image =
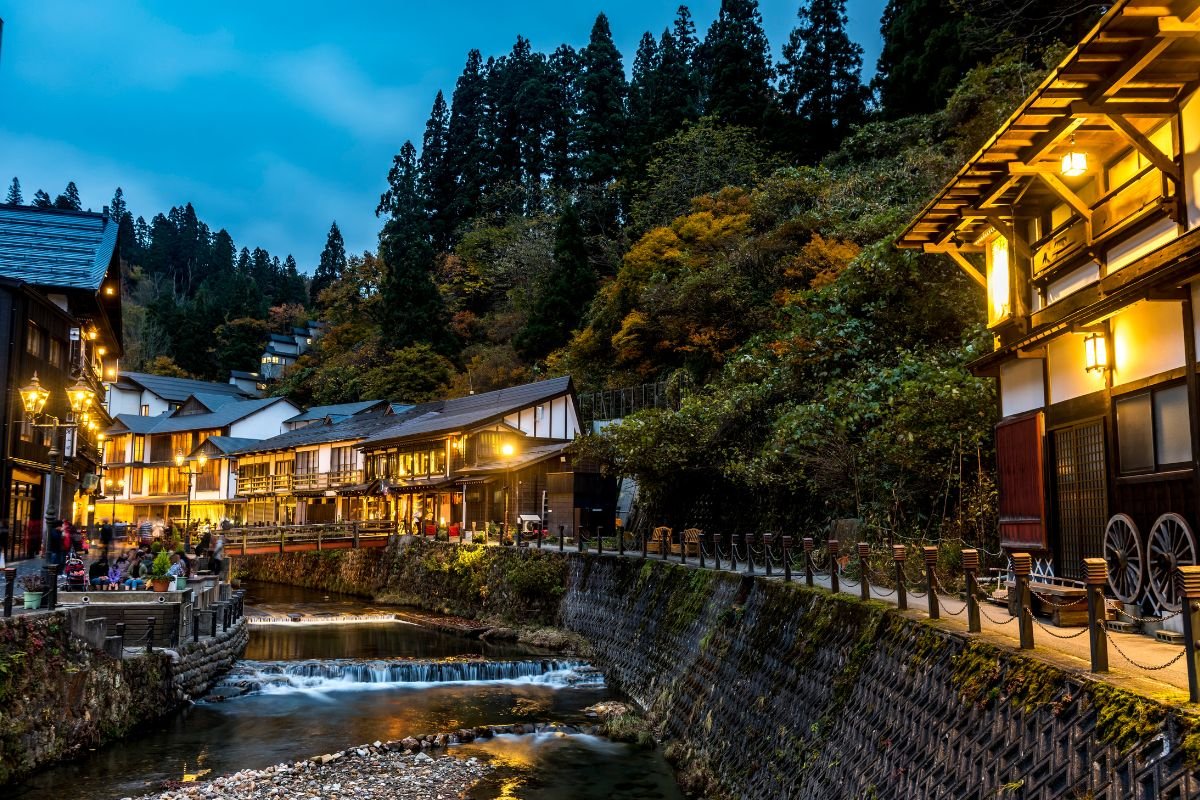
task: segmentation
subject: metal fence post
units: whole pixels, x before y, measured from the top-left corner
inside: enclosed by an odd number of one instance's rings
[[[781,550],[784,573],[784,581],[788,583],[792,582],[792,574],[790,558],[791,540],[792,536],[784,535],[781,538]]]
[[[14,587],[16,576],[16,568],[5,568],[4,573],[6,581],[4,595],[4,617],[12,617]]]
[[[940,607],[936,590],[936,579],[935,570],[938,558],[938,548],[934,546],[926,546],[922,547],[926,570],[926,584],[928,603],[928,617],[935,620],[940,618]]]
[[[697,532],[696,540],[698,551],[698,564],[701,569],[705,569],[704,544],[704,539],[705,535],[703,531]]]
[[[1083,558],[1086,585],[1091,663],[1091,670],[1096,673],[1107,672],[1109,668],[1108,661],[1107,638],[1105,627],[1106,615],[1104,589],[1107,582],[1107,561],[1102,558]]]
[[[47,582],[47,586],[46,605],[47,609],[52,611],[56,608],[58,596],[58,577],[60,573],[61,565],[53,565],[42,568]]]
[[[749,573],[754,575],[755,569],[755,564],[752,551],[752,533],[743,533],[743,542],[746,549],[746,559]]]
[[[285,552],[286,540],[286,531],[280,526],[279,533],[279,551],[281,555]]]
[[[360,535],[359,524],[356,520],[352,525],[353,548],[358,550],[360,543]]]
[[[737,553],[736,549],[737,543],[737,534],[734,532],[730,532],[730,570],[736,572],[738,568],[737,561]]]
[[[968,627],[969,632],[976,633],[981,632],[981,625],[977,589],[977,575],[979,567],[979,555],[976,549],[963,549],[961,553],[966,585],[966,603]]]
[[[680,564],[686,564],[686,544],[684,532],[685,531],[681,530],[677,533],[678,537],[680,550]]]
[[[585,545],[583,532],[583,528],[576,528],[576,537],[577,551],[581,553],[585,551]]]
[[[812,553],[814,549],[814,540],[810,537],[802,537],[802,546],[805,558],[805,567],[806,583],[809,588],[814,587],[814,579],[812,559]]]
[[[774,542],[775,534],[771,533],[763,533],[763,546],[764,554],[763,558],[765,571],[765,575],[769,577],[772,575],[771,552],[771,547]]]
[[[514,542],[514,546],[518,548],[522,547],[522,524],[518,523],[515,530]]]
[[[1032,567],[1031,555],[1025,553],[1013,553],[1012,558],[1017,594],[1017,610],[1021,649],[1033,649],[1034,645],[1033,634],[1033,625],[1029,579]]]
[[[199,624],[200,612],[198,611],[193,611],[192,616],[192,639],[193,643],[198,642],[200,634]]]
[[[860,599],[866,601],[870,599],[870,584],[867,571],[870,552],[870,543],[862,542],[857,543],[857,552],[859,560],[860,570]]]
[[[1200,651],[1196,638],[1200,633],[1200,566],[1183,566],[1178,568],[1177,578],[1184,601],[1183,619],[1190,702],[1200,702]]]
[[[709,539],[712,544],[714,564],[714,569],[721,570],[720,540],[720,534],[715,533],[707,534]]]
[[[558,548],[560,552],[564,552],[565,540],[565,526],[560,524],[559,527],[559,533]]]
[[[146,653],[151,653],[153,648],[154,636],[156,624],[156,618],[150,616],[147,620]]]
[[[897,604],[898,610],[907,610],[908,606],[907,599],[905,574],[904,573],[904,565],[907,555],[907,548],[903,545],[892,544],[892,557],[895,565]]]
[[[211,606],[209,610],[211,615],[210,636],[214,637],[217,635],[218,623],[218,613],[221,603],[219,602]]]
[[[126,623],[122,622],[118,622],[115,626],[115,634],[120,638],[121,652],[123,657]]]

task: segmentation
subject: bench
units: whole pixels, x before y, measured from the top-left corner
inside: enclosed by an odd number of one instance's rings
[[[688,556],[698,556],[700,552],[700,545],[703,532],[701,529],[689,528],[682,531],[683,545]],[[679,553],[677,547],[672,552]]]
[[[668,527],[655,527],[647,544],[647,551],[651,553],[662,554],[665,548],[671,548],[672,529]]]
[[[1032,609],[1033,613],[1049,614],[1053,625],[1060,627],[1074,627],[1088,625],[1087,592],[1085,587],[1045,583],[1031,579],[1030,584]]]

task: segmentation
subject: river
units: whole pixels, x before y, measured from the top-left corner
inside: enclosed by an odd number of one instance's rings
[[[15,800],[107,800],[145,793],[187,774],[214,775],[301,759],[363,743],[479,725],[545,721],[587,724],[582,708],[616,696],[586,663],[513,645],[493,645],[402,622],[336,624],[330,617],[368,615],[385,611],[357,598],[258,584],[247,593],[247,615],[275,616],[287,609],[328,624],[253,626],[246,655],[206,698],[126,738],[64,764],[46,769],[5,793]],[[487,758],[498,770],[474,791],[471,800],[682,800],[671,772],[658,751],[647,751],[589,736],[507,736],[451,748],[451,754]]]

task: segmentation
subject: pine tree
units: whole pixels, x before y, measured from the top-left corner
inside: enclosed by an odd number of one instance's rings
[[[658,44],[659,61],[656,82],[658,91],[654,114],[655,124],[659,140],[674,133],[687,122],[696,120],[700,114],[700,83],[692,59],[694,45],[682,46],[676,34],[665,29]]]
[[[555,266],[538,287],[527,322],[514,340],[514,344],[525,357],[532,359],[542,358],[554,349],[566,343],[595,294],[597,277],[590,263],[584,232],[577,212],[572,205],[568,205],[560,216],[556,228],[554,251]]]
[[[861,82],[862,48],[850,40],[846,31],[845,0],[811,0],[799,10],[800,24],[795,28],[783,50],[783,61],[780,66],[781,102],[789,123],[780,128],[785,134],[782,146],[795,152],[805,161],[814,162],[837,147],[850,131],[851,126],[865,120],[868,92]]]
[[[447,150],[447,141],[450,113],[442,92],[438,91],[425,130],[419,164],[422,194],[424,195],[431,233],[435,247],[440,250],[448,249],[452,241],[453,230],[449,228],[456,188],[452,168]],[[344,268],[345,259],[343,250],[342,263]]]
[[[342,277],[347,263],[343,237],[335,220],[331,225],[327,237],[327,241],[320,256],[319,262],[309,286],[309,299],[313,306],[318,307],[322,305],[319,300],[320,293]]]
[[[47,193],[43,190],[40,189],[35,192],[32,203],[32,207],[43,208],[49,208],[53,207],[53,203]]]
[[[283,299],[283,303],[303,306],[308,300],[308,291],[304,277],[299,273],[298,266],[293,256],[289,253],[286,257],[283,264],[283,280],[286,288]]]
[[[583,71],[580,104],[579,132],[580,156],[579,168],[581,180],[586,184],[603,185],[615,180],[618,175],[626,124],[624,106],[626,83],[620,54],[613,42],[607,18],[602,12],[596,17],[589,43],[582,52]]]
[[[879,94],[881,106],[889,117],[897,117],[934,111],[941,106],[975,59],[973,54],[964,50],[964,20],[954,0],[889,0],[881,21],[883,43],[873,84]]]
[[[79,211],[82,210],[81,199],[75,183],[71,180],[67,185],[63,193],[59,195],[54,202],[54,207],[59,209]]]
[[[483,133],[485,106],[485,78],[480,51],[472,49],[469,53],[463,72],[457,81],[452,100],[446,140],[447,160],[456,185],[456,192],[446,220],[448,230],[456,230],[461,223],[474,217],[480,207],[485,178],[483,169],[487,159],[486,145]]]
[[[112,218],[116,220],[118,225],[118,249],[123,261],[130,263],[140,263],[140,255],[137,246],[134,221],[131,213],[128,209],[121,187],[117,187],[115,191],[109,208]]]
[[[443,347],[446,343],[445,311],[441,296],[433,280],[434,251],[430,242],[423,201],[419,189],[416,151],[411,142],[406,142],[396,157],[388,177],[389,189],[382,195],[376,214],[388,216],[380,235],[380,253],[384,266],[382,286],[383,304],[381,326],[383,338],[392,348],[403,348],[422,341]]]
[[[771,85],[773,74],[768,43],[763,27],[757,0],[722,0],[718,17],[711,25],[697,55],[707,79],[705,113],[714,116],[724,123],[746,127],[762,133],[767,125],[772,98]]]
[[[573,139],[579,111],[579,95],[582,64],[580,54],[567,44],[559,46],[551,55],[547,65],[552,86],[551,113],[549,123],[549,139],[547,143],[547,166],[551,188],[568,192],[575,187],[576,156]]]
[[[650,33],[646,31],[641,38],[634,60],[628,94],[628,123],[627,156],[632,174],[640,175],[644,164],[648,158],[650,148],[660,137],[657,127],[657,107],[662,99],[659,89],[661,65],[658,43]]]
[[[19,179],[13,176],[5,201],[6,204],[17,205],[22,205],[24,202]]]

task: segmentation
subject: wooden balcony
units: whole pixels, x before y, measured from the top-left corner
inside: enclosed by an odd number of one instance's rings
[[[239,480],[238,492],[243,495],[258,494],[268,494],[276,492],[291,491],[293,475],[284,475],[271,475],[249,476],[244,477]]]
[[[293,486],[296,491],[314,491],[334,489],[361,483],[363,474],[363,470],[344,470],[325,473],[306,473],[296,474],[293,479]]]

